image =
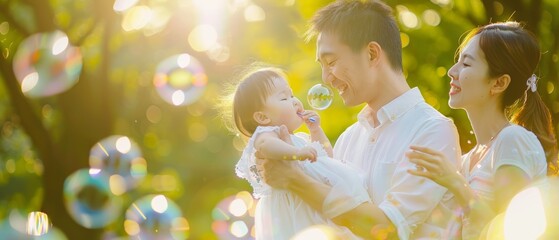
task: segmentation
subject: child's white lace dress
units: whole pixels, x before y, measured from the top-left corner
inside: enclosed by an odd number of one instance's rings
[[[322,212],[317,211],[307,204],[295,194],[285,190],[274,189],[263,182],[256,168],[255,157],[254,139],[263,132],[274,131],[279,134],[279,127],[275,126],[257,127],[245,148],[241,157],[236,166],[236,172],[238,176],[247,180],[253,188],[253,196],[259,199],[256,209],[255,218],[255,229],[256,239],[275,240],[289,239],[302,230],[313,225],[327,225],[337,230],[342,239],[360,239],[345,227],[337,226],[330,219],[354,208],[363,202],[370,202],[362,177],[353,169],[337,160],[328,157],[326,152],[318,142],[309,143],[302,135],[291,135],[292,144],[297,147],[310,146],[316,149],[318,154],[317,161],[313,163],[306,161],[292,161],[292,163],[303,169],[306,174],[333,187],[324,202]]]

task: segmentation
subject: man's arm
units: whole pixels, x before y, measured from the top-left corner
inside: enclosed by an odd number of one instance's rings
[[[301,169],[294,167],[288,162],[262,159],[264,169],[263,174],[266,183],[277,188],[287,189],[300,197],[308,204],[317,211],[322,212],[322,206],[332,187],[318,181],[305,174]],[[360,236],[366,238],[371,238],[371,229],[377,225],[382,225],[385,227],[394,227],[382,210],[370,202],[366,202],[349,211],[342,214],[332,219],[336,224],[348,227],[351,231]]]

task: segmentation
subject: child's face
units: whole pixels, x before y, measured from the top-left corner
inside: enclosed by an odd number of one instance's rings
[[[262,111],[271,121],[269,125],[279,126],[284,125],[288,128],[289,132],[292,132],[301,126],[303,119],[298,115],[304,111],[302,104],[298,98],[294,97],[291,89],[286,80],[282,78],[273,78],[273,84],[270,95],[267,98]]]

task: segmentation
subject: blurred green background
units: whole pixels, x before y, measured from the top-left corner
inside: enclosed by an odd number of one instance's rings
[[[320,66],[315,61],[314,40],[307,44],[303,38],[307,22],[316,10],[330,2],[322,0],[15,0],[0,0],[0,157],[0,238],[10,236],[26,238],[16,232],[26,228],[20,218],[35,210],[47,213],[53,225],[69,239],[127,238],[127,231],[123,225],[125,212],[132,202],[148,194],[163,194],[178,205],[187,224],[181,229],[191,239],[235,239],[215,232],[224,227],[217,223],[221,215],[215,208],[223,200],[242,191],[251,191],[249,184],[235,176],[234,168],[243,146],[242,140],[224,127],[215,106],[225,87],[244,66],[255,61],[266,62],[286,69],[295,95],[305,102],[307,89],[320,82]],[[476,144],[464,111],[452,110],[447,106],[449,82],[446,72],[454,62],[454,54],[461,36],[469,29],[492,22],[511,20],[521,21],[537,35],[542,48],[542,59],[536,74],[541,77],[537,89],[552,112],[555,126],[558,130],[559,104],[557,88],[559,76],[559,2],[555,0],[510,0],[504,1],[482,0],[386,0],[394,9],[402,34],[404,71],[410,85],[419,86],[426,100],[445,115],[454,119],[461,137],[462,150],[467,151]],[[147,175],[137,187],[119,196],[124,204],[118,218],[103,228],[87,229],[76,223],[68,214],[64,206],[63,184],[65,179],[76,170],[89,167],[89,152],[97,142],[111,135],[122,135],[137,143],[147,164]],[[67,34],[70,45],[80,48],[83,64],[77,83],[64,92],[50,96],[33,98],[24,95],[14,72],[14,56],[23,40],[35,33],[51,32],[57,29]],[[168,57],[185,53],[199,60],[207,76],[204,93],[191,104],[175,106],[163,100],[153,83],[158,65]],[[324,128],[332,143],[347,126],[353,123],[361,106],[347,109],[336,95],[332,106],[320,112]],[[238,239],[250,239],[247,233]]]

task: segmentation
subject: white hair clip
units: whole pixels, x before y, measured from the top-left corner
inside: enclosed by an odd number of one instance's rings
[[[533,92],[536,92],[537,88],[536,84],[537,80],[537,76],[534,74],[532,74],[528,79],[526,85],[527,83],[528,88]]]

